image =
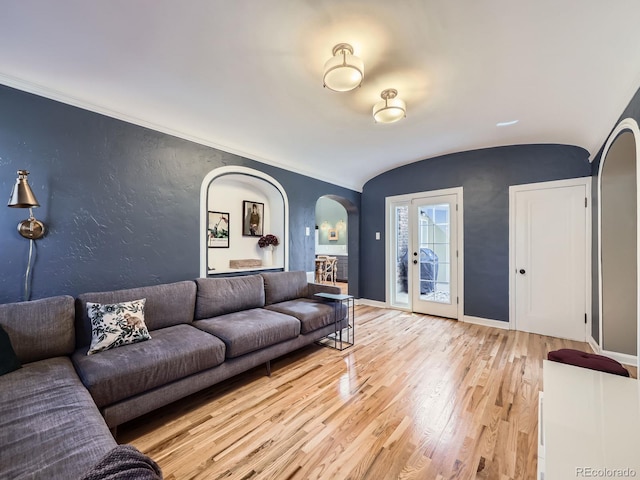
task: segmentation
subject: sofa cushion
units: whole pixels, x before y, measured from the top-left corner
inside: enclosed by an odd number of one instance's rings
[[[196,279],[197,289],[195,316],[196,320],[209,318],[243,310],[263,307],[265,303],[264,281],[261,275],[250,275],[248,276],[221,278],[202,278]]]
[[[87,356],[87,346],[73,353],[72,359],[84,384],[88,388],[98,407],[102,407],[201,371],[219,365],[224,361],[225,345],[221,340],[192,326],[183,324],[169,327],[154,331],[151,340],[104,351],[96,355]]]
[[[12,346],[8,335],[0,324],[0,376],[11,372],[21,368],[21,364]]]
[[[226,358],[233,358],[257,350],[297,337],[300,333],[300,322],[293,317],[264,309],[251,309],[202,320],[196,320],[193,325],[219,338],[226,344]]]
[[[49,359],[26,364],[20,369],[0,377],[0,478],[13,479],[77,479],[109,451],[115,447],[116,443],[89,393],[80,381],[68,356]]]
[[[326,326],[332,323],[336,320],[335,313],[339,316],[338,320],[342,319],[346,312],[346,308],[340,303],[336,304],[309,299],[301,298],[267,306],[264,308],[295,317],[301,322],[301,333],[305,334]],[[336,313],[334,308],[339,309]]]
[[[87,355],[93,354],[116,347],[148,340],[151,338],[144,321],[144,312],[145,298],[136,301],[111,304],[103,304],[87,302],[88,315],[92,325],[92,340]]]
[[[137,300],[145,297],[145,323],[149,331],[181,324],[188,324],[192,322],[195,307],[196,285],[192,280],[174,283],[106,292],[84,293],[78,296],[76,300],[76,347],[80,348],[90,344],[92,336],[91,323],[87,313],[87,302],[106,304],[112,304]]]
[[[265,298],[265,304],[268,305],[298,298],[307,297],[308,293],[307,278],[306,273],[302,271],[296,271],[294,272],[271,272],[259,274],[264,278]]]
[[[69,296],[58,296],[38,300],[0,305],[0,323],[9,336],[14,350],[18,358],[23,364],[48,358],[69,355],[74,351],[75,345],[74,316],[74,299]]]

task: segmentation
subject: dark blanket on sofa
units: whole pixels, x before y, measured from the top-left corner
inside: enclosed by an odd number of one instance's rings
[[[118,445],[106,455],[86,474],[80,480],[161,480],[163,477],[160,467],[150,458],[142,453],[134,447],[130,445]]]

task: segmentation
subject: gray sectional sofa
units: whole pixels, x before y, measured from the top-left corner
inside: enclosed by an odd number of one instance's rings
[[[81,294],[76,299],[66,296],[0,306],[0,324],[6,331],[23,368],[0,376],[0,478],[79,478],[117,445],[111,433],[118,425],[261,364],[269,368],[271,360],[322,338],[336,330],[334,306],[314,298],[315,292],[340,293],[337,287],[307,283],[305,272],[274,272],[238,277],[212,278],[107,292]],[[91,338],[91,324],[87,314],[87,303],[112,304],[146,298],[144,319],[152,339],[87,355]],[[343,326],[346,312],[341,312],[338,325]]]
[[[0,377],[0,479],[76,479],[117,445],[90,394],[81,382],[70,359],[75,347],[74,324],[74,299],[68,295],[29,302],[0,305],[0,323],[9,335],[13,348],[23,367]]]

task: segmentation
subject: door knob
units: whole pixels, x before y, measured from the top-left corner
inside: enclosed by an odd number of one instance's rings
[[[520,268],[519,273],[524,275],[526,272],[524,269],[521,269]]]

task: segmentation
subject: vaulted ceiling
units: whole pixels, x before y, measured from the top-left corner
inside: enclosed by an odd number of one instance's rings
[[[397,0],[235,0],[0,0],[0,83],[92,110],[357,190],[377,174],[400,165],[453,152],[512,144],[555,143],[581,146],[594,156],[640,84],[640,3],[636,0],[538,0],[534,1],[492,0]],[[334,45],[349,42],[366,67],[362,87],[340,94],[322,87],[323,66]],[[407,118],[394,124],[375,124],[371,111],[384,88],[395,88],[407,104]],[[516,120],[516,124],[500,127],[496,124]]]

